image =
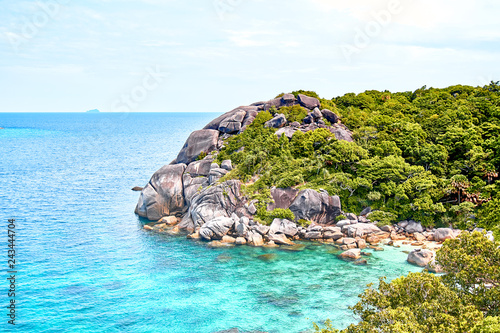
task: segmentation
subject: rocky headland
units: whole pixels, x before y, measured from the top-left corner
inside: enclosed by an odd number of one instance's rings
[[[293,218],[275,218],[267,225],[256,217],[258,201],[249,199],[242,191],[243,181],[236,179],[226,179],[226,175],[233,170],[233,162],[228,158],[217,164],[217,155],[225,146],[228,139],[245,131],[261,113],[272,110],[273,117],[264,123],[264,127],[273,128],[277,137],[286,136],[289,140],[298,130],[304,133],[322,128],[331,132],[337,140],[353,142],[352,133],[340,120],[339,115],[328,109],[323,109],[319,99],[301,94],[286,94],[273,100],[239,107],[216,118],[200,130],[191,133],[175,160],[159,169],[144,188],[135,187],[142,191],[135,211],[140,217],[150,220],[143,229],[170,234],[187,233],[187,238],[207,241],[213,247],[243,245],[273,247],[283,246],[293,250],[301,250],[301,245],[295,242],[299,240],[315,241],[332,245],[343,251],[339,257],[361,264],[367,263],[362,258],[362,250],[368,247],[377,250],[384,250],[379,245],[394,245],[406,244],[416,246],[408,255],[408,262],[439,273],[440,267],[434,264],[435,251],[445,239],[456,238],[461,231],[448,228],[425,228],[417,221],[405,220],[393,225],[377,226],[377,221],[371,219],[372,210],[369,206],[359,214],[342,211],[340,198],[324,190],[290,187],[285,188],[273,187],[269,189],[272,199],[267,205],[267,210],[283,209],[293,212]],[[296,106],[305,112],[302,120],[290,119],[279,110]]]

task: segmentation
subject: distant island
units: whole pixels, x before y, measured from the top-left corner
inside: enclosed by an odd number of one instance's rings
[[[86,113],[99,113],[101,112],[97,109],[94,109],[86,111]]]

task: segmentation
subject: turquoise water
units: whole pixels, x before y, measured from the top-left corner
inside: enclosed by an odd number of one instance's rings
[[[190,241],[182,237],[153,234],[142,230],[142,223],[133,212],[139,194],[130,190],[133,186],[146,184],[152,174],[175,157],[190,132],[201,128],[217,115],[211,114],[35,114],[0,114],[0,159],[0,218],[4,226],[9,218],[15,218],[17,227],[17,324],[14,329],[7,324],[7,249],[3,240],[1,267],[3,276],[0,317],[2,329],[23,332],[171,332],[206,333],[237,327],[245,331],[258,330],[270,332],[300,332],[310,330],[312,322],[322,322],[329,317],[339,329],[356,321],[347,307],[356,303],[358,295],[368,283],[377,281],[379,276],[394,278],[419,269],[405,263],[406,255],[398,249],[388,248],[383,252],[374,252],[367,266],[357,266],[337,259],[332,247],[310,244],[301,252],[245,247],[214,249],[207,248],[205,243]],[[271,261],[262,261],[258,256],[267,253],[276,254]],[[7,235],[6,226],[0,234]]]

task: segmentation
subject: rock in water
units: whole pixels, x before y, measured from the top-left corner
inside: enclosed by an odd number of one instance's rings
[[[137,186],[136,186],[132,188],[132,191],[142,191],[143,189],[143,187]]]
[[[361,253],[360,249],[350,249],[340,254],[339,257],[343,259],[352,260],[356,260],[360,258],[361,258]]]
[[[147,218],[150,220],[158,220],[164,216],[180,214],[183,212],[185,206],[182,177],[183,173],[186,168],[186,164],[177,164],[175,165],[167,165],[163,167],[154,174],[146,187],[142,191],[135,211],[139,216]]]
[[[416,265],[422,267],[424,267],[432,261],[434,257],[434,252],[431,251],[426,249],[415,249],[409,253],[407,260],[408,262]]]
[[[221,240],[233,226],[235,222],[231,218],[225,217],[217,217],[203,225],[200,230],[199,233],[201,237],[207,240]]]

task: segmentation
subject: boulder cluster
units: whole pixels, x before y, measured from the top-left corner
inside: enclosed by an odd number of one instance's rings
[[[299,105],[310,111],[302,122],[289,122],[283,114],[277,114],[274,118],[267,122],[266,126],[276,128],[276,135],[292,135],[297,129],[305,132],[319,128],[327,128],[339,139],[352,141],[351,133],[344,125],[340,124],[338,116],[330,110],[320,110],[320,103],[318,99],[299,94],[297,98],[289,93],[279,98],[264,102],[255,103],[249,106],[242,106],[226,113],[213,120],[202,129],[191,133],[175,160],[159,169],[151,178],[149,182],[142,190],[135,212],[140,216],[152,221],[158,221],[164,217],[173,216],[181,219],[179,228],[191,233],[211,223],[214,219],[229,218],[235,215],[239,218],[245,217],[252,221],[256,211],[254,204],[240,194],[241,184],[238,180],[220,181],[223,176],[233,169],[230,160],[223,161],[220,166],[214,162],[214,157],[223,146],[224,140],[245,130],[255,119],[259,112],[275,108],[278,112],[281,107]],[[337,196],[330,196],[325,192],[319,192],[311,190],[298,191],[293,189],[273,189],[274,208],[290,208],[296,217],[295,222],[302,219],[318,223],[330,223],[341,213],[340,200]],[[324,119],[332,125],[326,126]]]

